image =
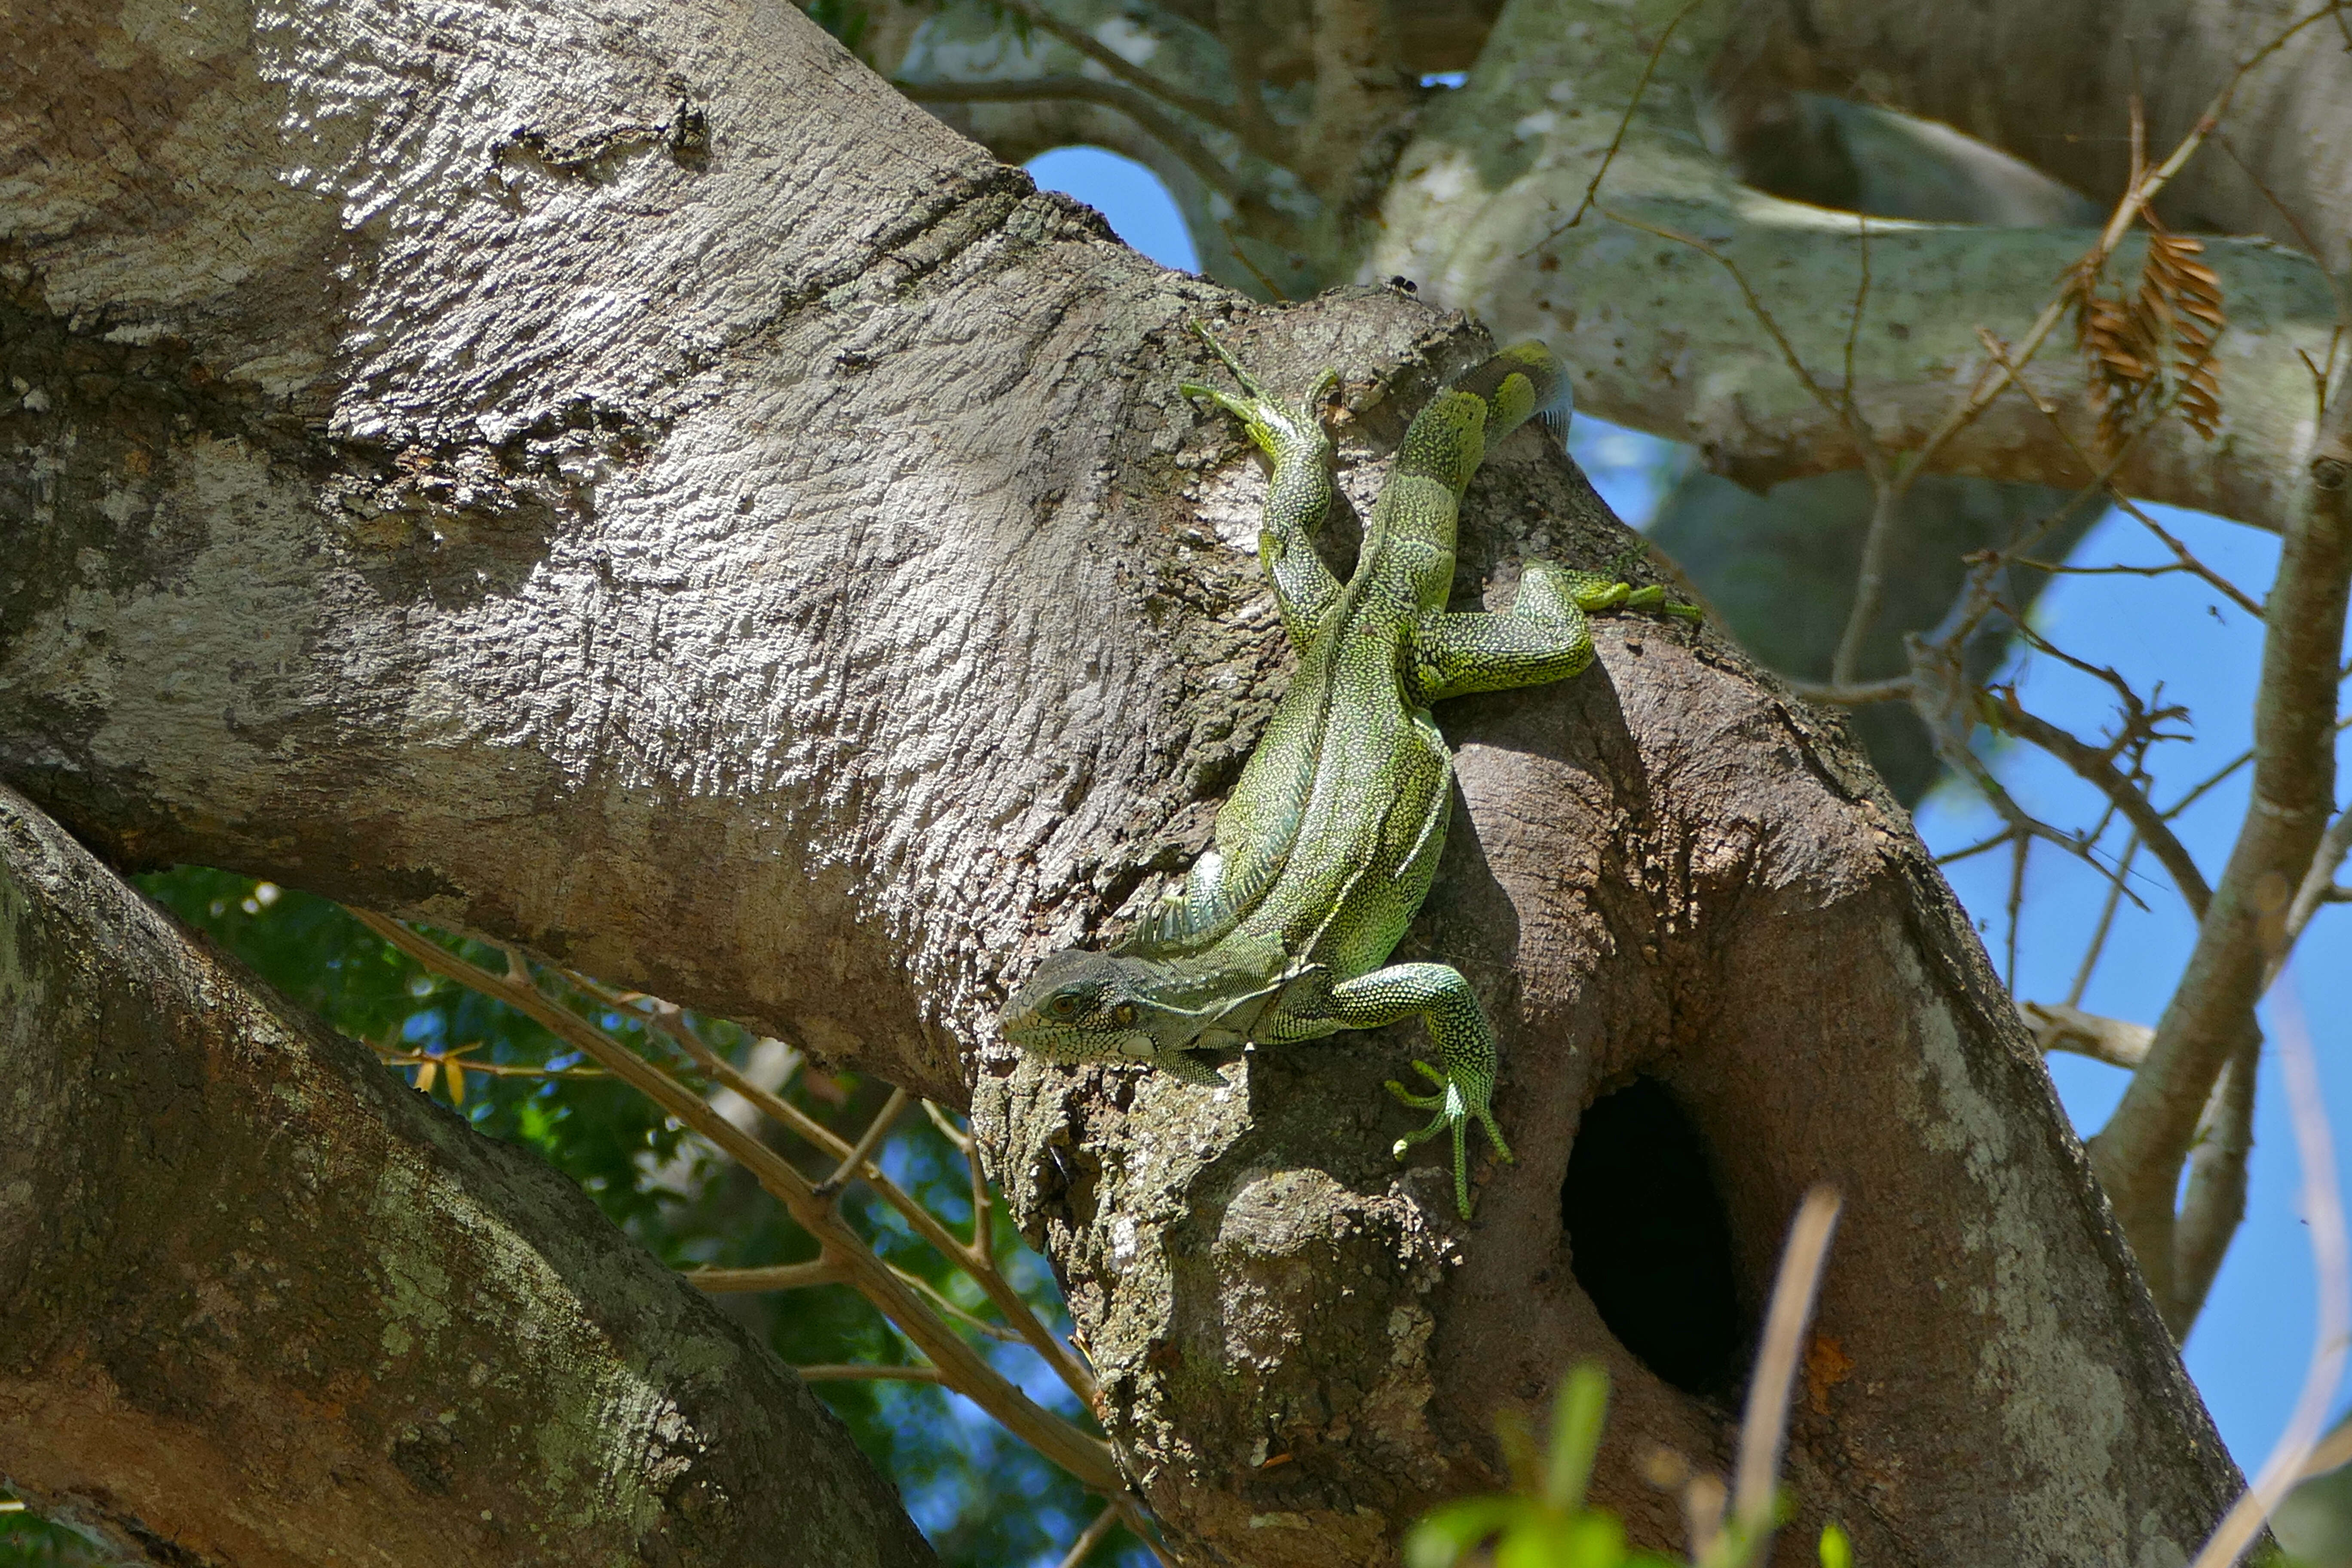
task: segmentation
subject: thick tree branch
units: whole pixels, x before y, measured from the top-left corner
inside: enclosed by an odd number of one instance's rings
[[[2253,6],[2220,0],[2020,0],[1925,13],[1898,0],[1815,0],[1800,11],[1780,0],[1748,0],[1727,32],[1730,46],[1714,67],[1717,89],[1735,103],[1796,88],[1859,98],[1949,123],[2104,201],[2123,191],[2130,167],[2125,129],[2138,101],[2150,146],[2163,150],[2191,132],[2231,77],[2294,19],[2320,9],[2317,0]],[[2295,39],[2284,57],[2236,89],[2229,136],[2238,159],[2201,159],[2182,170],[2157,205],[2179,229],[2264,235],[2298,248],[2316,241],[2326,266],[2340,269],[2352,260],[2352,234],[2340,222],[2352,189],[2352,147],[2344,139],[2341,107],[2352,91],[2352,71],[2340,26],[2330,20]]]
[[[1295,166],[1302,180],[1336,207],[1367,208],[1378,194],[1387,162],[1377,155],[1381,132],[1410,111],[1418,96],[1416,85],[1402,68],[1390,0],[1310,0],[1313,107],[1307,123],[1293,139]]]
[[[1196,136],[1178,123],[1157,99],[1124,82],[1075,76],[1042,76],[1006,80],[976,82],[927,82],[900,80],[893,84],[916,102],[948,104],[1072,101],[1094,103],[1118,111],[1171,151],[1209,187],[1230,195],[1238,188],[1234,174]]]
[[[1343,371],[1340,487],[1368,510],[1406,415],[1492,344],[1465,322],[1378,288],[1267,312],[1153,268],[944,131],[803,26],[681,4],[615,30],[593,5],[490,12],[498,26],[436,30],[396,5],[306,8],[261,32],[224,12],[202,82],[158,111],[153,156],[110,140],[125,109],[89,72],[121,43],[113,10],[77,10],[9,129],[60,195],[12,218],[29,280],[10,297],[12,370],[41,394],[5,411],[0,471],[32,530],[0,636],[0,766],[115,854],[223,864],[466,931],[791,1037],[813,1053],[973,1110],[1010,1211],[1055,1258],[1120,1459],[1180,1540],[1269,1565],[1378,1560],[1422,1503],[1490,1482],[1479,1435],[1589,1355],[1611,1365],[1623,1414],[1595,1488],[1651,1543],[1680,1533],[1637,1464],[1652,1441],[1719,1467],[1734,1439],[1722,1402],[1644,1363],[1577,1279],[1561,1203],[1571,1155],[1617,1086],[1646,1079],[1686,1117],[1725,1212],[1727,1358],[1767,1289],[1787,1213],[1816,1177],[1874,1197],[1844,1220],[1815,1326],[1865,1373],[1810,1398],[1789,1429],[1796,1542],[1834,1511],[1869,1563],[2185,1557],[2237,1486],[1982,952],[1895,807],[1847,746],[1714,636],[1613,620],[1576,682],[1446,711],[1464,802],[1414,942],[1473,976],[1505,1047],[1500,1110],[1519,1150],[1465,1229],[1437,1164],[1397,1165],[1379,1084],[1415,1047],[1384,1036],[1235,1054],[1215,1089],[1123,1068],[1061,1069],[1001,1049],[993,1008],[1038,953],[1110,932],[1193,856],[1286,674],[1288,653],[1252,553],[1264,474],[1226,429],[1202,430],[1177,392],[1205,315],[1279,386]],[[1616,560],[1629,539],[1531,431],[1492,455],[1465,509],[1461,593],[1500,592],[1516,557]],[[235,235],[184,202],[184,159],[268,210],[269,276],[238,270]],[[169,37],[135,60],[144,80],[179,81]],[[2021,1420],[2015,1389],[2096,1420]]]
[[[2021,1003],[2020,1011],[2042,1051],[2066,1050],[2127,1069],[2137,1069],[2145,1060],[2154,1031],[2148,1026],[2084,1012],[2071,1004]]]
[[[380,1561],[495,1565],[533,1554],[572,1561],[656,1559],[687,1564],[929,1563],[932,1553],[838,1424],[772,1357],[602,1216],[571,1183],[524,1152],[490,1142],[193,940],[13,791],[0,792],[0,1079],[10,1086],[9,1131],[0,1149],[0,1470],[46,1513],[72,1519],[158,1561],[259,1563]]]
[[[2290,904],[2311,870],[2334,807],[2337,671],[2352,576],[2352,506],[2340,470],[2352,405],[2339,400],[2327,410],[2305,468],[2305,489],[2287,525],[2275,580],[2266,601],[2266,628],[2257,704],[2252,801],[2234,847],[2200,923],[2189,961],[2158,1024],[2149,1054],[2106,1127],[2091,1142],[2093,1159],[2160,1303],[2172,1299],[2174,1194],[2212,1084],[2252,1027],[2252,1010],[2284,943]]]
[[[1701,258],[1591,222],[1547,238],[1577,205],[1657,37],[1679,7],[1670,0],[1619,7],[1577,0],[1517,0],[1498,21],[1487,47],[1507,68],[1481,75],[1425,114],[1383,212],[1384,227],[1360,276],[1411,276],[1441,300],[1477,310],[1503,335],[1544,335],[1576,366],[1579,405],[1612,419],[1699,444],[1713,467],[1753,486],[1861,465],[1864,457],[1848,430],[1789,373],[1738,293]],[[1730,17],[1703,11],[1685,24],[1662,58],[1600,195],[1602,203],[1645,222],[1701,237],[1754,279],[1813,377],[1832,378],[1845,355],[1859,266],[1853,218],[1753,192],[1706,150],[1700,133],[1706,63],[1731,31]],[[1889,453],[1926,447],[1993,368],[1975,336],[1979,327],[2019,341],[2059,275],[2095,240],[2084,231],[1937,226],[1873,220],[1868,240],[1874,282],[1853,353],[1853,397]],[[2211,239],[2205,257],[2223,277],[2231,326],[2221,370],[2227,430],[2213,442],[2170,425],[2140,445],[2116,481],[2135,496],[2198,507],[2266,526],[2287,515],[2307,436],[2310,383],[2297,350],[2325,358],[2336,311],[2328,280],[2312,262],[2262,243]],[[1994,400],[1942,444],[1933,468],[2071,488],[2089,476],[2024,397]],[[2089,396],[2074,357],[2046,352],[2027,369],[2034,393],[2063,411],[2090,446]],[[2137,266],[2137,241],[2125,241],[2116,263]]]

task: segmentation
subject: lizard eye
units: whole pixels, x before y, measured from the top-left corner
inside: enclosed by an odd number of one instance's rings
[[[1048,1005],[1048,1011],[1056,1017],[1067,1018],[1076,1013],[1077,1003],[1076,997],[1069,993],[1061,993],[1053,997]]]
[[[1112,1014],[1113,1022],[1123,1027],[1134,1025],[1139,1016],[1139,1008],[1131,1003],[1118,1005]]]

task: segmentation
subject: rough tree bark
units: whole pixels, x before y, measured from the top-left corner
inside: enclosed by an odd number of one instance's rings
[[[0,1469],[45,1508],[163,1563],[404,1564],[518,1561],[880,1565],[933,1562],[891,1487],[858,1457],[839,1423],[772,1355],[607,1221],[570,1181],[399,1085],[363,1047],[326,1030],[184,932],[17,794],[0,788],[0,1079],[9,1086],[0,1172]]]
[[[1638,223],[1709,244],[1738,268],[1817,384],[1837,392],[1850,375],[1858,416],[1881,445],[1911,448],[1988,365],[1979,327],[2013,342],[2126,184],[2132,86],[2147,72],[2150,156],[2172,148],[2245,61],[2310,9],[2186,0],[2104,9],[2010,3],[1936,14],[1878,0],[1799,8],[1780,0],[1528,0],[1399,9],[1391,64],[1404,78],[1475,65],[1465,89],[1427,93],[1367,137],[1344,177],[1296,156],[1283,128],[1319,126],[1323,85],[1312,43],[1328,15],[1384,8],[1273,0],[1242,10],[1198,0],[1010,0],[1010,5],[861,0],[867,56],[1010,162],[1066,142],[1097,142],[1145,161],[1171,184],[1209,275],[1260,297],[1403,275],[1436,303],[1474,308],[1502,335],[1543,334],[1569,353],[1584,410],[1697,445],[1706,466],[1664,499],[1654,530],[1744,641],[1785,675],[1825,677],[1846,621],[1870,509],[1852,433],[1806,389],[1722,262]],[[2337,295],[2299,245],[2339,267],[2346,241],[2329,216],[2352,143],[2340,108],[2352,95],[2336,24],[2305,26],[2238,84],[2225,129],[2158,203],[2177,227],[2247,237],[2208,240],[2230,315],[2220,354],[2228,427],[2208,440],[2176,422],[2144,436],[2124,477],[2131,489],[2279,529],[2293,504],[2315,410],[2311,363],[2326,363]],[[1902,637],[1939,621],[1967,552],[2000,546],[2090,474],[2057,427],[2012,396],[1938,453],[1900,511],[1906,604],[1884,600],[1864,676],[1903,671]],[[1861,710],[1855,727],[1902,799],[1916,799],[1942,767],[1916,715],[1885,706]],[[2028,374],[2084,444],[2090,417],[2077,356],[2053,345]],[[1717,476],[1773,492],[1768,508]]]
[[[991,1039],[993,1005],[1046,948],[1103,933],[1196,848],[1286,675],[1281,636],[1251,555],[1258,469],[1173,389],[1199,363],[1184,321],[1212,315],[1289,390],[1327,362],[1347,376],[1341,484],[1360,508],[1418,398],[1486,350],[1475,327],[1380,288],[1256,314],[1213,285],[1160,272],[898,96],[786,8],[601,3],[561,9],[479,4],[460,29],[388,5],[261,15],[197,5],[128,32],[114,7],[11,28],[4,498],[13,563],[0,641],[0,773],[120,865],[205,861],[484,935],[799,1040],[839,1063],[974,1109],[1012,1202],[1063,1273],[1124,1460],[1176,1538],[1210,1563],[1383,1561],[1415,1508],[1494,1475],[1490,1417],[1595,1355],[1621,1390],[1597,1491],[1654,1542],[1679,1533],[1638,1463],[1654,1443],[1723,1461],[1731,1373],[1675,1387],[1619,1343],[1578,1276],[1562,1223],[1579,1123],[1610,1091],[1647,1078],[1681,1110],[1729,1223],[1728,1310],[1753,1314],[1796,1194],[1820,1178],[1849,1194],[1791,1452],[1802,1521],[1842,1518],[1872,1563],[2182,1560],[2237,1485],[2014,1017],[1906,820],[1834,726],[1789,700],[1717,634],[1612,621],[1596,668],[1569,687],[1453,706],[1464,796],[1437,896],[1412,941],[1465,967],[1504,1036],[1503,1114],[1522,1161],[1487,1174],[1478,1222],[1454,1221],[1439,1166],[1386,1161],[1398,1123],[1376,1089],[1412,1047],[1388,1036],[1234,1058],[1223,1089],[1016,1062]],[[1470,498],[1463,596],[1503,593],[1523,551],[1608,561],[1626,541],[1570,468],[1528,436],[1499,453]],[[118,1478],[126,1510],[163,1518],[173,1484],[159,1468]],[[185,1440],[214,1442],[230,1413],[196,1407]]]

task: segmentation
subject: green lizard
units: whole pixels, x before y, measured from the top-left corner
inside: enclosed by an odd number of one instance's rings
[[[1215,824],[1214,845],[1115,952],[1067,950],[1048,956],[1003,1014],[1003,1031],[1014,1045],[1050,1061],[1146,1061],[1192,1083],[1223,1081],[1191,1051],[1306,1040],[1422,1016],[1444,1068],[1414,1063],[1437,1091],[1415,1095],[1392,1079],[1386,1088],[1433,1120],[1394,1143],[1396,1156],[1444,1131],[1452,1134],[1456,1205],[1469,1216],[1466,1129],[1475,1119],[1504,1162],[1512,1156],[1489,1107],[1497,1061],[1494,1037],[1464,975],[1444,963],[1387,962],[1429,890],[1447,826],[1453,786],[1451,755],[1428,708],[1446,697],[1556,681],[1580,673],[1594,657],[1585,612],[1623,606],[1696,616],[1663,592],[1530,562],[1507,613],[1449,613],[1459,500],[1487,449],[1533,416],[1563,435],[1569,397],[1562,366],[1540,342],[1510,347],[1439,394],[1412,420],[1369,522],[1353,576],[1341,585],[1308,542],[1332,501],[1331,444],[1314,412],[1339,381],[1326,369],[1297,408],[1274,398],[1203,328],[1199,331],[1242,385],[1242,395],[1187,382],[1180,389],[1230,411],[1273,461],[1259,550],[1299,660],[1297,673]]]

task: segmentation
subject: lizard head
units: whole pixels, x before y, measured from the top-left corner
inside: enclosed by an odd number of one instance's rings
[[[1455,383],[1454,390],[1480,397],[1486,404],[1485,444],[1489,451],[1507,435],[1530,417],[1539,420],[1556,440],[1565,440],[1573,405],[1572,391],[1565,366],[1541,341],[1531,340],[1509,346]]]
[[[1157,1060],[1191,1046],[1201,1028],[1200,1014],[1156,1001],[1154,992],[1164,988],[1160,966],[1145,958],[1067,949],[1048,956],[1002,1012],[1002,1028],[1008,1042],[1040,1058],[1059,1062]]]

